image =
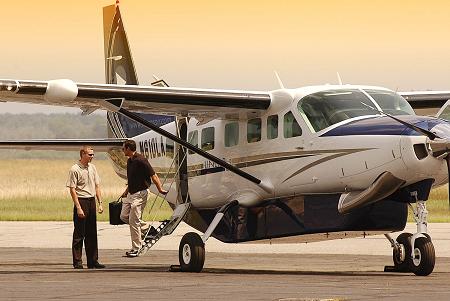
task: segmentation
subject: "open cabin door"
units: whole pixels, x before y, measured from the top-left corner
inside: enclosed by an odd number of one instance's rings
[[[178,177],[176,180],[178,194],[177,199],[177,203],[179,204],[187,202],[190,202],[188,191],[188,178],[187,149],[181,145],[177,143],[176,146],[176,167],[178,171]],[[188,119],[184,117],[177,117],[176,120],[177,131],[179,136],[182,140],[187,141],[187,129]]]

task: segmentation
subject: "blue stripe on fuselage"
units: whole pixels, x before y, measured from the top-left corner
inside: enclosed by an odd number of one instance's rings
[[[367,135],[391,135],[414,136],[419,136],[421,134],[391,118],[386,116],[382,116],[378,117],[375,117],[354,121],[337,127],[321,135],[321,137],[334,136]],[[394,116],[397,118],[414,125],[427,130],[431,130],[435,126],[440,123],[444,123],[445,121],[430,117],[409,115],[404,115],[400,116]]]

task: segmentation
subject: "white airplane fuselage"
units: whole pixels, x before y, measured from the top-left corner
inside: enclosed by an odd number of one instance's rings
[[[425,157],[418,158],[413,145],[420,145],[427,152],[427,137],[419,135],[402,133],[396,134],[383,132],[384,123],[396,123],[396,121],[379,115],[363,116],[347,119],[315,132],[305,117],[298,109],[298,102],[306,95],[325,90],[373,89],[373,87],[351,86],[347,85],[310,87],[294,90],[278,90],[271,93],[273,105],[265,113],[254,116],[261,119],[260,141],[250,141],[247,135],[248,117],[241,115],[238,121],[216,119],[202,124],[193,117],[188,121],[188,133],[197,132],[199,147],[210,148],[207,144],[202,145],[202,131],[208,128],[214,128],[214,147],[208,152],[273,185],[274,189],[268,192],[235,174],[196,154],[188,153],[187,158],[189,195],[194,208],[217,208],[236,199],[244,206],[255,206],[268,199],[297,195],[322,194],[333,194],[365,190],[384,172],[390,172],[396,177],[405,181],[403,187],[426,179],[434,179],[434,185],[443,184],[447,178],[447,171],[445,161],[434,157],[427,153]],[[168,150],[168,139],[152,131],[133,137],[138,146],[137,151],[147,157],[163,180],[171,167],[172,174],[177,171],[173,161],[172,151]],[[301,135],[287,137],[283,116],[291,111],[301,130]],[[168,178],[164,186],[171,189],[166,199],[171,203],[176,204],[179,192],[173,176]],[[230,147],[225,145],[225,129],[227,125],[237,121],[238,133]],[[367,121],[372,123],[367,132],[330,134],[350,125],[355,128],[364,127]],[[277,138],[269,137],[267,119],[274,115],[278,116]],[[161,127],[173,134],[177,134],[176,123],[172,122]],[[118,175],[125,175],[124,165],[115,164]],[[412,116],[418,120],[423,117]]]

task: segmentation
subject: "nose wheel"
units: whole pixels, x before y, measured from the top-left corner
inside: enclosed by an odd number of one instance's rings
[[[413,252],[412,251],[413,256],[411,260],[411,268],[413,273],[419,276],[425,276],[429,275],[433,271],[435,264],[435,250],[430,238],[428,237],[420,237],[415,240]]]
[[[418,201],[416,203],[416,208],[412,207],[417,227],[417,231],[415,234],[407,233],[400,234],[395,241],[387,234],[385,234],[386,238],[390,241],[393,248],[393,258],[394,266],[390,268],[385,269],[385,271],[402,272],[412,272],[416,275],[421,276],[427,276],[433,271],[435,264],[435,250],[431,238],[427,233],[427,213],[425,201]]]
[[[411,242],[413,235],[410,233],[401,233],[396,240],[396,244],[393,248],[393,256],[394,268],[389,271],[398,272],[412,272],[416,275],[421,276],[427,276],[433,271],[435,264],[435,252],[433,244],[430,237],[426,235],[416,238],[414,242],[414,248],[412,251]]]
[[[411,233],[401,233],[396,240],[397,244],[393,248],[393,255],[394,269],[399,272],[410,272],[411,268],[411,263],[410,256],[411,252],[410,239],[412,235]]]

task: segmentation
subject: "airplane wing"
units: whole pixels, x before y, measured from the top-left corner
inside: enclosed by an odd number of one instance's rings
[[[440,109],[450,98],[450,91],[414,91],[412,92],[400,92],[398,93],[408,101],[414,110],[419,109]]]
[[[0,149],[39,150],[46,150],[69,151],[76,151],[80,149],[83,145],[87,145],[91,146],[98,152],[106,152],[115,149],[119,150],[126,139],[32,139],[28,140],[0,140]]]
[[[118,99],[124,99],[123,108],[133,112],[154,113],[168,115],[221,118],[235,118],[243,113],[255,113],[266,110],[270,106],[271,98],[269,92],[257,92],[226,90],[216,90],[177,88],[130,85],[76,83],[66,79],[46,81],[0,80],[0,101],[7,101],[73,107],[77,107],[86,112],[91,112],[97,109],[103,109],[103,100]]]

